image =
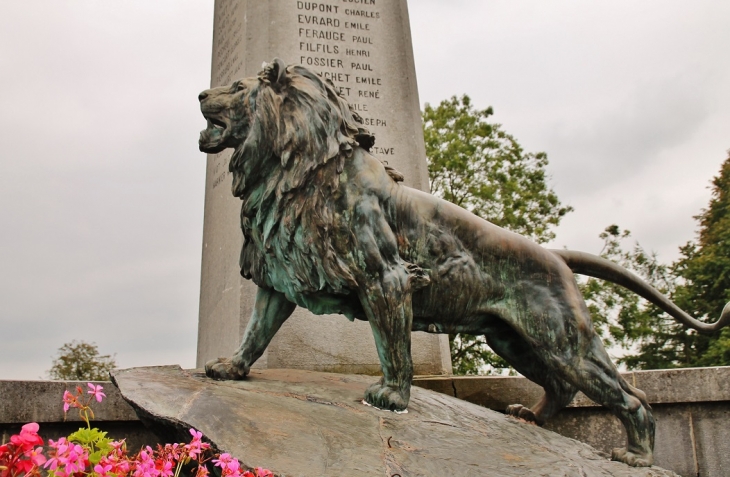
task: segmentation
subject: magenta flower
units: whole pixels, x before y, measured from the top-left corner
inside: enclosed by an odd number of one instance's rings
[[[221,477],[247,477],[247,473],[250,474],[250,472],[246,471],[242,475],[239,461],[227,453],[222,453],[218,459],[213,459],[214,465],[221,468]],[[253,477],[253,474],[250,475]]]
[[[151,447],[147,446],[142,450],[140,451],[134,464],[134,477],[158,477],[160,473],[155,466],[155,462],[153,458],[154,452]]]
[[[202,432],[197,431],[192,427],[189,432],[193,437],[190,443],[184,446],[184,452],[190,459],[197,460],[199,455],[204,451],[210,448],[210,444],[201,442],[202,436]]]
[[[161,477],[172,477],[174,473],[173,466],[174,468],[174,462],[171,460],[165,460],[162,464],[160,469],[159,469]]]
[[[46,456],[43,453],[43,447],[37,447],[24,455],[28,456],[33,464],[39,467],[43,465],[47,460]]]
[[[232,456],[228,453],[221,453],[218,459],[213,459],[212,462],[213,462],[215,466],[219,467],[224,468],[232,461]]]
[[[107,464],[103,465],[100,463],[95,466],[94,465],[94,470],[98,475],[99,473],[99,477],[106,477],[109,472],[111,471],[113,466],[111,464]]]
[[[87,394],[91,394],[96,398],[97,402],[102,402],[102,399],[107,396],[102,392],[103,388],[100,384],[97,386],[91,383],[87,383],[87,384],[90,389]]]
[[[10,442],[14,445],[21,449],[22,453],[27,453],[32,450],[33,450],[34,446],[43,445],[43,439],[38,435],[39,425],[34,422],[23,425],[19,434],[10,436]]]
[[[77,397],[72,394],[67,390],[65,390],[63,396],[63,400],[64,406],[63,404],[64,413],[68,412],[70,407],[79,407],[77,400]]]
[[[55,449],[52,458],[47,460],[45,464],[44,463],[44,468],[49,468],[54,471],[62,464],[58,457],[64,456],[68,448],[68,444],[65,438],[61,437],[58,441],[54,441],[51,439],[49,439],[48,444],[50,448]]]

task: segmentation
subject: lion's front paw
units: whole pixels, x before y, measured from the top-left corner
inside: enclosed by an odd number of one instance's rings
[[[249,367],[244,365],[238,365],[234,364],[231,358],[220,358],[208,361],[205,365],[205,372],[208,377],[219,380],[240,380],[245,378],[249,371]]]
[[[538,425],[538,420],[533,411],[526,407],[520,404],[515,404],[507,406],[506,413],[511,416],[516,417],[530,423]]]
[[[381,381],[370,386],[365,393],[365,401],[369,404],[380,409],[395,411],[404,411],[407,407],[409,400],[409,394],[394,387],[388,386]]]
[[[650,467],[653,462],[652,454],[644,455],[628,451],[626,448],[615,448],[612,452],[612,460],[618,461],[634,467]]]

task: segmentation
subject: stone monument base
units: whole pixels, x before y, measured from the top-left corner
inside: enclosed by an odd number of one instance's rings
[[[254,370],[245,381],[212,381],[199,370],[186,371],[176,366],[118,369],[112,373],[114,383],[143,420],[159,435],[176,440],[189,440],[188,428],[195,427],[221,452],[229,452],[247,466],[269,468],[279,476],[317,477],[322,476],[502,476],[677,476],[672,472],[657,468],[633,468],[611,461],[590,446],[504,415],[446,395],[413,387],[408,413],[397,414],[362,405],[362,395],[374,377],[282,369]]]

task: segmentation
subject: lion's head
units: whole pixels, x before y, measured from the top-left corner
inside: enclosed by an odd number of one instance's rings
[[[229,86],[210,89],[200,94],[201,110],[209,125],[200,135],[199,146],[202,152],[217,153],[227,148],[235,149],[228,166],[233,176],[232,193],[242,199],[241,224],[245,240],[241,256],[241,274],[262,286],[271,287],[277,284],[292,300],[304,293],[325,289],[334,293],[343,293],[355,283],[348,260],[334,250],[332,236],[336,218],[333,201],[339,186],[344,165],[358,146],[368,151],[374,142],[374,137],[363,125],[361,119],[338,94],[333,84],[302,66],[287,66],[277,58],[255,77],[239,80]],[[386,170],[395,181],[402,180],[400,173],[386,166]]]
[[[350,155],[353,147],[360,146],[369,151],[374,142],[374,136],[362,125],[362,120],[336,91],[332,83],[319,77],[316,73],[297,65],[287,66],[276,58],[272,63],[266,64],[258,76],[239,80],[228,86],[209,89],[199,95],[201,110],[208,122],[208,127],[200,133],[199,145],[201,152],[216,153],[228,148],[235,149],[229,168],[234,174],[233,194],[244,198],[247,179],[253,174],[259,175],[267,170],[276,168],[282,192],[299,186],[308,174],[320,166],[335,158],[342,160]],[[269,164],[271,158],[277,159],[277,164]]]
[[[257,85],[258,81],[254,78],[247,78],[235,82],[229,86],[214,88],[201,92],[199,98],[202,112],[207,121],[207,128],[200,133],[199,144],[199,149],[203,152],[214,154],[222,151],[227,148],[235,148],[244,142],[247,136],[250,115],[246,107],[246,98]]]

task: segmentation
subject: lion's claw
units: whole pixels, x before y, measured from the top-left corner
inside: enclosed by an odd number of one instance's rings
[[[208,377],[219,380],[240,380],[245,378],[249,370],[244,366],[238,366],[234,364],[231,358],[220,358],[208,361],[205,365],[205,372]]]
[[[390,386],[386,385],[381,382],[377,382],[370,386],[365,393],[365,401],[376,408],[393,411],[404,411],[407,407],[410,398],[402,391]]]
[[[637,467],[649,467],[653,464],[652,459],[633,452],[628,451],[626,448],[616,448],[612,450],[612,455],[611,459],[617,461],[622,462],[630,466]]]
[[[538,420],[533,411],[526,407],[520,404],[512,404],[507,407],[506,412],[509,415],[523,420],[529,423],[538,425]]]

